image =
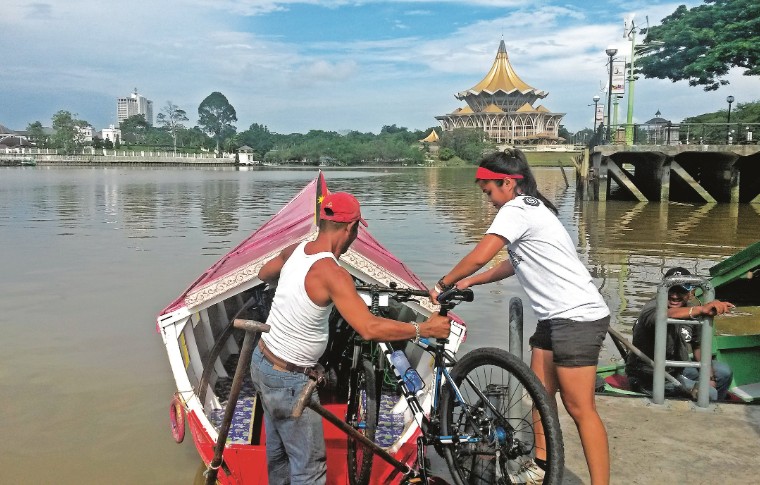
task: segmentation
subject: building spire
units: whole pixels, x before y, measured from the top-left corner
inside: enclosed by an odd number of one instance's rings
[[[502,38],[500,42],[496,57],[490,70],[480,82],[468,90],[460,93],[459,96],[465,96],[469,94],[477,95],[483,92],[490,94],[500,91],[507,93],[518,91],[524,94],[532,92],[541,97],[545,97],[547,93],[536,89],[524,82],[516,73],[510,63],[507,52],[505,42]]]

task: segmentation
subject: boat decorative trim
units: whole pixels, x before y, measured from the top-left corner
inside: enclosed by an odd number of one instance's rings
[[[341,256],[341,260],[346,262],[350,266],[362,272],[382,285],[389,286],[391,282],[398,283],[402,283],[407,286],[415,286],[401,276],[397,275],[367,258],[360,253],[350,248],[349,250]],[[423,299],[418,302],[423,308],[431,312],[437,311],[437,308],[433,306],[429,299]]]
[[[232,289],[240,286],[257,278],[257,276],[263,265],[282,251],[284,247],[274,250],[261,257],[256,259],[245,265],[187,294],[184,301],[188,309],[194,308],[227,292]],[[305,241],[313,241],[317,235],[317,231],[312,231],[304,237],[295,242],[298,243]]]

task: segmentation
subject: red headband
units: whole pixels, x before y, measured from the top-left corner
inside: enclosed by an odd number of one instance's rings
[[[506,178],[513,179],[524,179],[523,175],[516,174],[516,175],[511,174],[507,174],[495,172],[483,167],[479,167],[476,172],[476,179],[483,180],[502,180]]]

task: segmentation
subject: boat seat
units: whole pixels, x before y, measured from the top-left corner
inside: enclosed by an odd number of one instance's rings
[[[626,390],[631,390],[629,381],[627,375],[618,374],[614,374],[604,378],[605,382],[614,388]]]

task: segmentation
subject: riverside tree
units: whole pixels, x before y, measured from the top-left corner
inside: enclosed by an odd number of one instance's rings
[[[124,142],[132,144],[145,144],[147,139],[148,133],[151,128],[147,122],[143,114],[137,114],[127,118],[119,124],[122,134],[122,138]]]
[[[38,147],[46,147],[48,141],[41,122],[40,121],[36,121],[29,124],[26,129],[27,132],[27,136],[33,144],[34,144]]]
[[[55,148],[62,149],[65,154],[70,154],[81,148],[84,143],[84,128],[89,125],[86,121],[78,119],[68,111],[64,110],[60,110],[52,116],[52,127],[55,132],[52,137],[51,142]]]
[[[236,127],[232,124],[237,121],[236,112],[234,108],[223,94],[219,92],[213,92],[201,102],[198,108],[198,113],[199,117],[198,122],[199,126],[216,141],[216,150],[218,155],[220,153],[219,149],[222,141],[226,138],[234,135],[236,131]]]
[[[171,135],[173,142],[173,149],[176,157],[177,143],[177,132],[185,128],[183,122],[189,121],[185,111],[181,109],[170,101],[167,101],[167,104],[163,107],[161,111],[157,116],[157,123],[165,128]]]
[[[746,76],[760,75],[760,3],[756,0],[705,0],[705,4],[689,9],[682,4],[673,13],[662,20],[662,24],[648,29],[646,39],[637,49],[642,55],[637,61],[637,68],[648,78],[669,79],[673,81],[687,80],[691,86],[703,86],[706,91],[715,90],[729,82],[723,79],[733,67],[743,68]]]

